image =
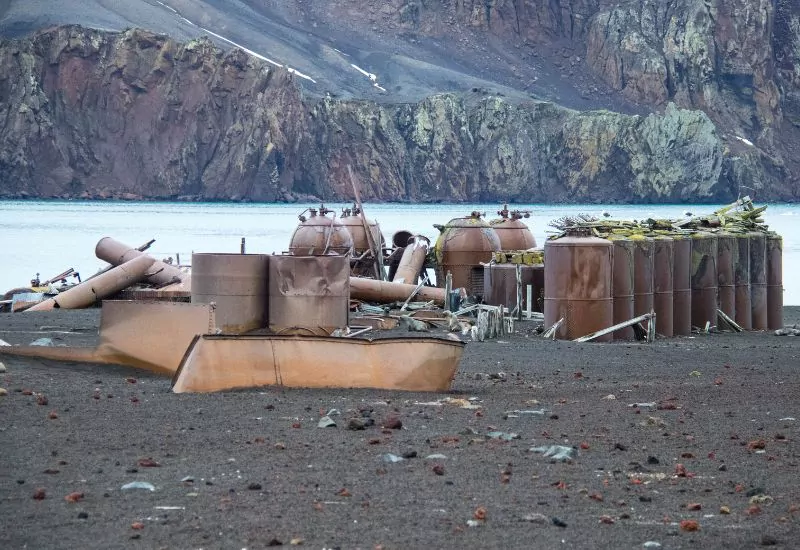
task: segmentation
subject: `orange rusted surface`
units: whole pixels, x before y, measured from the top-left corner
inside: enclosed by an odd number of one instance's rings
[[[633,241],[626,237],[613,235],[610,239],[614,243],[613,260],[613,324],[619,324],[634,318],[634,255],[635,245]],[[618,340],[633,340],[635,335],[632,327],[626,327],[613,333],[613,339]]]
[[[654,309],[654,299],[653,295],[654,281],[654,240],[649,237],[644,237],[637,235],[633,237],[635,246],[634,251],[634,315],[638,316],[649,313]]]
[[[416,284],[420,272],[424,264],[429,249],[430,243],[429,238],[419,235],[409,238],[408,243],[405,247],[392,281],[401,283],[412,284]]]
[[[532,299],[531,310],[536,312],[536,301],[542,290],[542,280],[536,276],[544,266],[540,265],[491,264],[484,266],[484,280],[483,303],[491,305],[503,305],[510,310],[515,309],[517,302],[517,283],[516,272],[518,266],[520,270],[521,293],[520,302],[521,311],[527,311],[527,286],[532,286]]]
[[[767,266],[767,244],[766,237],[763,233],[749,232],[750,248],[750,270],[751,298],[752,330],[766,330],[768,326]]]
[[[100,275],[84,282],[56,296],[38,304],[26,310],[27,312],[36,311],[44,311],[57,308],[72,309],[86,308],[109,296],[145,279],[156,261],[151,256],[143,255],[135,258]]]
[[[153,259],[153,268],[147,278],[147,282],[157,285],[165,285],[179,283],[182,290],[190,290],[190,276],[174,266],[155,259],[147,254],[109,237],[104,237],[96,244],[95,255],[99,258],[115,266],[121,265],[133,259],[143,256]]]
[[[302,256],[325,255],[331,253],[346,255],[350,253],[353,248],[353,239],[347,228],[333,215],[329,217],[328,215],[334,213],[323,206],[318,209],[308,209],[309,215],[307,219],[304,214],[299,215],[301,222],[295,230],[291,238],[289,248],[290,254]]]
[[[656,332],[665,337],[673,337],[674,299],[673,295],[674,283],[674,242],[672,238],[667,236],[654,237],[654,249],[653,260],[654,264],[653,277],[653,308],[656,314]]]
[[[768,320],[768,328],[773,329],[783,328],[783,308],[782,263],[782,239],[778,234],[767,234],[766,242],[767,252],[767,298]]]
[[[719,309],[734,320],[736,315],[735,306],[735,267],[734,262],[737,251],[737,245],[735,235],[724,232],[717,233],[718,249],[717,263],[718,267],[718,297]]]
[[[752,330],[752,313],[750,279],[750,242],[748,234],[736,234],[736,246],[734,252],[734,279],[735,301],[735,322],[745,330]]]
[[[369,302],[386,303],[406,300],[416,288],[416,285],[402,283],[382,281],[358,277],[350,277],[350,293],[352,298]],[[440,305],[444,305],[445,295],[445,290],[442,288],[422,286],[412,300],[417,301],[433,301]]]
[[[574,229],[569,231],[566,237],[546,241],[545,246],[545,286],[544,309],[545,325],[549,327],[563,317],[564,322],[556,333],[558,339],[574,339],[613,326],[613,301],[612,297],[613,279],[613,245],[610,241],[594,237],[587,231]],[[609,341],[613,337],[609,334],[596,339],[596,341]]]
[[[697,233],[692,236],[692,324],[702,330],[708,322],[712,325],[717,325],[718,289],[718,283],[717,260],[718,256],[716,235],[709,233]]]
[[[392,338],[369,340],[315,336],[248,335],[236,336],[219,336],[205,335],[197,337],[189,348],[173,381],[172,390],[177,393],[194,392],[210,392],[240,388],[271,386],[319,388],[369,388],[414,391],[445,391],[449,390],[465,345],[461,341],[430,338]]]
[[[506,204],[503,208],[497,212],[500,218],[489,221],[491,226],[496,232],[500,241],[502,251],[512,251],[527,250],[536,247],[536,241],[528,226],[521,219],[530,217],[530,211],[509,210]]]
[[[341,223],[347,230],[351,236],[353,244],[353,253],[357,256],[371,250],[368,237],[364,228],[364,224],[355,207],[351,210],[347,209],[339,219]],[[379,224],[373,220],[367,219],[367,224],[372,235],[373,242],[382,246],[384,241]]]
[[[329,334],[338,328],[346,327],[348,323],[350,292],[349,283],[350,270],[348,258],[341,256],[305,256],[277,255],[271,257],[269,269],[269,330],[278,333],[294,329],[307,329],[315,333]]]
[[[217,328],[227,334],[236,334],[265,327],[267,322],[267,293],[270,256],[261,254],[237,254],[193,253],[192,258],[193,283],[191,299],[192,304],[207,304],[214,303]]]
[[[501,250],[500,240],[495,230],[481,218],[481,213],[474,212],[469,217],[451,219],[445,226],[439,228],[441,232],[435,244],[436,257],[438,266],[437,273],[437,281],[444,281],[448,270],[452,275],[452,282],[453,288],[464,287],[470,295],[480,296],[483,291],[483,269],[481,264],[491,261],[492,253]]]
[[[673,252],[673,334],[677,336],[686,336],[691,335],[692,323],[692,293],[691,289],[692,265],[692,239],[687,236],[675,235],[674,239]],[[657,318],[657,326],[661,321]]]

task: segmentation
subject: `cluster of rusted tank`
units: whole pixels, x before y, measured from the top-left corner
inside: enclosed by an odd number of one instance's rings
[[[775,233],[759,231],[732,233],[721,230],[684,232],[596,236],[589,227],[575,227],[567,230],[564,236],[545,242],[545,285],[544,308],[545,324],[549,326],[564,318],[556,334],[557,338],[576,339],[653,311],[655,315],[657,334],[666,337],[689,335],[694,327],[701,330],[716,325],[726,317],[743,330],[762,330],[783,328],[782,239]],[[597,338],[598,341],[634,338],[633,328],[627,327]]]

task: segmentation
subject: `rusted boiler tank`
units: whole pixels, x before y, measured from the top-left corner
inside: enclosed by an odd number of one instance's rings
[[[513,210],[509,212],[507,204],[503,208],[496,213],[501,217],[489,222],[490,226],[494,229],[500,240],[501,250],[506,251],[515,251],[532,249],[536,247],[536,242],[532,233],[526,224],[521,219],[530,217],[530,211]]]
[[[300,223],[294,232],[290,241],[289,250],[292,255],[308,256],[333,254],[344,255],[349,254],[353,247],[353,238],[348,230],[335,216],[334,212],[321,205],[319,209],[309,208],[299,215]]]
[[[574,339],[613,326],[613,265],[614,245],[609,240],[593,237],[588,228],[570,228],[565,237],[546,241],[545,246],[545,286],[544,309],[545,325],[550,326],[563,318],[564,322],[556,333],[558,339]],[[594,341],[611,341],[612,335],[608,334]]]
[[[483,219],[481,213],[473,212],[468,217],[451,219],[445,226],[434,225],[441,231],[435,245],[435,252],[437,263],[437,281],[444,281],[447,271],[452,273],[452,288],[464,287],[470,295],[482,296],[484,284],[484,275],[482,263],[490,262],[493,253],[501,250],[500,240],[495,230]]]
[[[353,254],[359,256],[365,252],[370,250],[370,244],[361,215],[360,209],[355,205],[351,208],[343,209],[342,214],[339,219],[341,223],[351,235],[353,243]],[[373,242],[383,248],[385,241],[378,223],[374,220],[367,218],[366,220],[372,236]]]

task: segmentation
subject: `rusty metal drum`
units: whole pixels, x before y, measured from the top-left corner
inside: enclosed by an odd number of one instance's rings
[[[496,232],[500,240],[502,251],[518,251],[531,249],[536,247],[536,242],[534,237],[528,226],[521,220],[530,216],[530,211],[525,211],[515,210],[509,211],[507,205],[504,205],[503,209],[497,212],[500,218],[494,219],[489,222],[491,226]]]
[[[691,288],[692,272],[692,239],[684,235],[674,235],[673,240],[673,335],[680,336],[686,336],[691,335],[692,323],[692,292]]]
[[[269,263],[270,256],[261,254],[241,254],[196,253],[192,254],[192,281],[191,302],[197,304],[216,303],[215,316],[217,328],[224,334],[239,334],[251,330],[265,327],[267,323],[268,300],[267,295]]]
[[[544,308],[545,326],[551,326],[562,318],[564,322],[556,333],[558,339],[574,339],[613,326],[613,255],[614,245],[608,240],[591,236],[590,231],[582,228],[569,229],[565,237],[545,242],[545,281]],[[611,341],[612,335],[606,334],[595,341]]]
[[[782,274],[782,237],[774,233],[769,233],[766,238],[767,260],[767,298],[768,320],[768,328],[773,330],[783,328],[783,297]]]
[[[750,246],[750,273],[752,330],[768,330],[767,278],[767,243],[765,233],[751,232],[749,236]]]
[[[635,235],[631,237],[634,242],[634,315],[638,316],[649,313],[653,310],[654,306],[653,298],[654,270],[654,239],[640,235]]]
[[[656,332],[665,337],[673,337],[674,301],[673,291],[674,287],[674,240],[668,236],[659,236],[654,238],[653,305],[656,316]]]
[[[750,241],[748,233],[741,234],[736,234],[736,245],[734,257],[734,281],[735,303],[735,320],[737,324],[745,330],[752,330],[751,294],[750,279]]]
[[[418,277],[424,265],[430,245],[430,241],[426,236],[418,235],[409,239],[407,244],[404,249],[392,278],[392,282],[400,282],[410,284],[417,284]]]
[[[365,252],[370,250],[369,240],[360,215],[350,210],[346,210],[339,219],[340,223],[346,228],[352,238],[353,252],[354,256],[359,256]],[[385,242],[378,223],[372,219],[367,219],[367,223],[374,243],[382,247]]]
[[[344,255],[349,254],[353,247],[353,239],[347,228],[333,216],[326,215],[334,213],[323,206],[319,209],[307,209],[309,216],[305,217],[305,212],[299,216],[300,221],[291,238],[289,248],[290,253],[294,255],[306,256],[334,254]]]
[[[444,281],[448,270],[452,273],[452,288],[465,288],[469,295],[481,296],[483,291],[483,278],[484,272],[482,264],[490,261],[494,252],[501,250],[500,240],[493,228],[481,218],[481,214],[473,212],[469,217],[451,219],[445,226],[437,226],[441,232],[434,246],[437,263],[437,281]]]
[[[719,309],[732,319],[735,319],[735,277],[734,258],[737,251],[737,245],[735,235],[725,232],[716,233],[717,239],[717,247],[718,253],[717,260],[718,282],[718,299]]]
[[[634,312],[634,259],[635,243],[629,238],[618,235],[612,235],[608,238],[614,244],[613,257],[613,324],[618,324],[629,320],[635,317]],[[613,339],[618,340],[633,340],[635,336],[633,328],[627,327],[613,332]]]
[[[349,260],[343,256],[313,256],[278,255],[270,257],[269,274],[269,330],[282,334],[293,333],[325,335],[348,325],[350,290],[350,279]]]
[[[716,237],[713,233],[697,232],[692,237],[692,325],[704,329],[706,324],[716,325],[717,319],[718,295],[718,281],[717,262],[718,254]]]

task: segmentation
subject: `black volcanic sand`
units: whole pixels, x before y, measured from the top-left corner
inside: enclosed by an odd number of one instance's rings
[[[2,357],[8,369],[0,378],[9,395],[0,398],[0,548],[255,548],[292,543],[314,548],[638,548],[710,548],[797,547],[800,495],[798,455],[800,338],[761,333],[700,335],[648,343],[582,344],[541,340],[525,323],[513,337],[467,345],[451,394],[427,394],[366,390],[263,389],[205,395],[172,395],[169,380],[124,368]],[[98,311],[0,315],[0,339],[21,344],[49,334],[72,346],[95,340]],[[578,456],[570,463],[553,462],[528,449],[548,445],[578,446]],[[368,414],[376,423],[363,430],[348,430],[348,420]],[[335,428],[317,428],[318,420],[330,409],[338,409]],[[120,489],[133,480],[153,483],[156,491]],[[800,323],[800,307],[786,308],[786,324]],[[492,430],[520,435],[506,442],[485,437]],[[383,461],[386,453],[410,457],[396,464]],[[544,415],[513,413],[544,408]],[[45,499],[32,498],[41,487]],[[439,405],[444,398],[464,400]]]

